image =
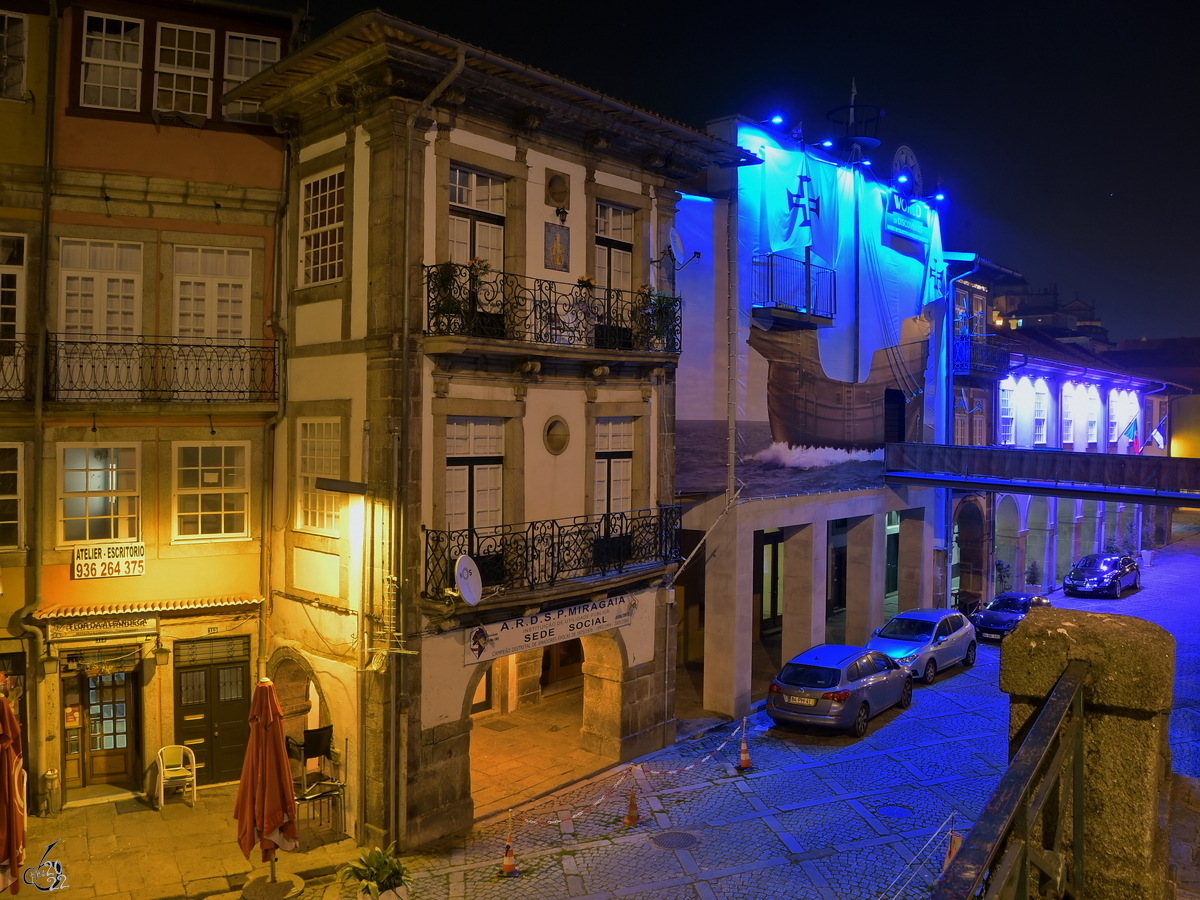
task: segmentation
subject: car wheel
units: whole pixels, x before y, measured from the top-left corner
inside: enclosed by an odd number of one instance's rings
[[[868,704],[864,702],[859,708],[853,724],[851,728],[851,732],[854,737],[859,738],[863,737],[867,733],[870,714]]]
[[[1122,586],[1119,578],[1115,578],[1110,586],[1109,596],[1113,599],[1120,599],[1122,592]]]
[[[977,650],[977,645],[973,640],[969,645],[966,653],[963,659],[963,665],[967,667],[973,666],[976,660]]]
[[[1140,590],[1141,585],[1140,578],[1140,572],[1135,574],[1133,585],[1134,590]]]
[[[923,680],[925,684],[930,684],[934,683],[937,673],[936,661],[931,658],[927,663],[924,669],[923,676]]]
[[[899,702],[900,709],[906,709],[910,707],[912,702],[913,688],[913,683],[911,677],[907,677],[905,682]]]

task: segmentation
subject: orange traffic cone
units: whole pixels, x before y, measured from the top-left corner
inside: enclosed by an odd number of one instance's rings
[[[637,825],[640,820],[640,816],[637,805],[635,789],[631,787],[627,815],[623,818],[622,823],[627,826]]]
[[[746,734],[746,719],[743,718],[742,733],[739,765],[736,767],[739,772],[748,770],[752,765],[748,749]]]
[[[512,813],[510,809],[510,820],[504,855],[502,863],[501,874],[502,877],[513,877],[517,876],[521,873],[516,867],[512,844]]]

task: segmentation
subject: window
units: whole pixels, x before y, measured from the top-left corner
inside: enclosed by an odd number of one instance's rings
[[[133,111],[140,111],[140,94],[139,87],[142,59],[142,20],[90,13],[86,13],[83,40],[81,106]]]
[[[1034,444],[1047,444],[1047,415],[1048,395],[1042,384],[1035,389],[1034,398],[1033,423],[1034,427]]]
[[[61,539],[63,543],[94,541],[139,540],[139,500],[138,445],[112,446],[79,446],[61,445],[60,511]]]
[[[453,166],[450,170],[449,199],[450,205],[449,228],[450,262],[465,265],[477,258],[486,261],[493,272],[501,272],[504,266],[505,182],[500,178]]]
[[[1075,424],[1074,420],[1073,401],[1074,385],[1068,384],[1063,386],[1061,397],[1061,414],[1062,441],[1063,445],[1074,445],[1074,430]]]
[[[155,109],[209,117],[213,67],[213,47],[216,34],[210,30],[160,24],[158,30],[158,42],[155,81]]]
[[[964,446],[968,444],[968,416],[957,413],[954,418],[954,445]]]
[[[196,445],[174,444],[175,466],[175,537],[182,539],[243,538],[249,536],[248,480],[247,471],[248,443],[221,445]]]
[[[244,335],[245,308],[250,289],[251,251],[204,247],[176,247],[174,256],[176,305],[175,334],[182,338],[214,338],[220,340],[238,339]]]
[[[632,290],[633,211],[599,202],[596,207],[596,280],[599,288],[626,290]]]
[[[972,416],[971,429],[972,427],[972,435],[971,444],[974,446],[986,446],[988,443],[986,417],[981,413],[977,413]]]
[[[0,389],[9,385],[20,385],[23,374],[12,368],[13,361],[8,359],[16,354],[15,337],[23,331],[24,295],[24,254],[25,236],[0,234]]]
[[[1098,393],[1093,386],[1088,392],[1088,396],[1087,400],[1088,404],[1087,437],[1088,443],[1096,443],[1098,439],[1098,423],[1100,407],[1100,399]]]
[[[0,548],[15,548],[20,546],[21,457],[21,444],[2,444],[0,448]]]
[[[223,93],[228,92],[278,61],[280,45],[279,39],[229,32],[226,37],[225,65]],[[238,101],[224,105],[224,116],[226,120],[250,123],[269,124],[269,117],[262,114],[259,103],[247,101]]]
[[[1111,444],[1117,441],[1119,434],[1119,426],[1118,421],[1122,405],[1122,396],[1114,390],[1109,392],[1108,407],[1108,440]]]
[[[62,239],[61,251],[62,314],[59,329],[66,334],[96,334],[128,338],[140,334],[140,284],[142,244]]]
[[[616,418],[597,418],[595,429],[595,454],[594,513],[599,514],[625,512],[631,510],[634,433],[634,419],[630,417]]]
[[[1013,401],[1013,388],[1000,388],[999,393],[999,409],[1000,441],[1002,445],[1015,445],[1015,435]]]
[[[336,535],[339,531],[340,498],[338,494],[317,489],[315,483],[317,477],[341,478],[341,450],[340,421],[335,419],[313,419],[298,421],[298,464],[299,488],[298,529]]]
[[[344,233],[344,171],[338,171],[304,182],[302,186],[301,243],[302,283],[306,285],[322,283],[341,279],[343,275]]]
[[[448,530],[492,527],[503,523],[503,418],[485,418],[447,417],[446,432],[446,526]]]
[[[24,16],[7,13],[0,13],[0,99],[24,100],[25,96],[25,74],[27,21]]]

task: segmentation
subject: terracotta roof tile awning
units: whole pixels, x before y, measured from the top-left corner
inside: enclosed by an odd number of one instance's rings
[[[112,603],[70,604],[63,602],[45,602],[34,614],[35,618],[42,619],[158,612],[186,612],[261,604],[262,600],[249,594],[232,594],[210,597],[149,600],[135,600]]]

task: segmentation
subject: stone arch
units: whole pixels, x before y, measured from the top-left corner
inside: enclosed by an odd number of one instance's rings
[[[967,599],[967,594],[975,595],[982,600],[988,584],[987,571],[988,548],[984,514],[977,497],[970,497],[961,502],[956,510],[955,525],[955,539],[958,546],[960,600]]]
[[[1033,496],[1030,501],[1027,512],[1027,524],[1025,565],[1020,578],[1013,581],[1032,591],[1041,591],[1048,582],[1050,536],[1048,532],[1049,524],[1049,502],[1045,496]]]
[[[284,735],[301,742],[307,725],[311,704],[308,698],[310,684],[316,690],[319,706],[319,728],[333,723],[330,708],[319,678],[303,655],[289,646],[276,649],[268,661],[266,669],[268,675],[274,683],[284,717]]]
[[[582,637],[584,656],[583,672],[584,678],[583,723],[581,734],[581,745],[585,750],[615,759],[622,759],[623,739],[636,730],[630,719],[634,717],[632,711],[626,710],[625,691],[628,669],[628,653],[619,628]]]
[[[1016,500],[1012,495],[1005,494],[1000,496],[996,512],[996,525],[995,556],[998,566],[1002,561],[1008,568],[1008,584],[996,583],[996,591],[1011,590],[1020,583],[1023,555],[1020,551],[1021,517]]]
[[[470,720],[472,714],[471,709],[474,697],[480,683],[497,660],[489,660],[475,665],[467,683],[463,696],[461,719]]]

